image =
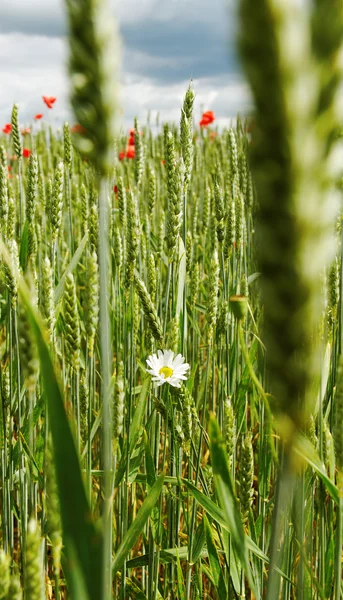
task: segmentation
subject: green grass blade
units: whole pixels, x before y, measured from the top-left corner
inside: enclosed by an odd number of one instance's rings
[[[102,551],[102,536],[95,526],[85,492],[76,447],[65,410],[63,397],[54,368],[40,317],[30,300],[30,293],[24,282],[20,284],[20,293],[38,348],[41,371],[47,403],[52,439],[58,489],[67,559],[67,574],[72,569],[73,559],[72,553],[76,554],[87,591],[90,600],[99,600],[101,596],[102,583],[101,578]]]
[[[142,432],[142,423],[144,415],[147,398],[147,394],[149,389],[151,380],[150,374],[143,382],[138,401],[133,417],[130,429],[129,454],[131,454],[135,446],[140,433]]]
[[[178,596],[178,600],[186,600],[186,593],[184,581],[183,574],[181,566],[180,558],[178,553],[178,549],[176,548],[177,552],[176,556],[177,562],[177,582]]]
[[[338,506],[339,502],[339,494],[338,489],[334,482],[329,478],[325,470],[325,468],[320,458],[315,449],[309,440],[303,436],[299,435],[294,446],[294,452],[306,462],[316,473],[322,481],[327,491]]]
[[[199,525],[197,529],[195,534],[192,549],[192,551],[191,561],[194,565],[200,557],[205,543],[206,538],[204,528],[204,521],[202,520]]]
[[[146,522],[160,495],[164,480],[164,473],[157,478],[157,480],[146,497],[136,517],[124,537],[119,547],[112,565],[112,569],[114,574],[119,570],[120,570],[129,552],[138,539]]]
[[[55,293],[55,304],[58,304],[63,294],[66,276],[70,273],[72,273],[79,262],[82,255],[86,246],[87,241],[88,237],[88,233],[86,233],[82,239],[70,262],[60,280],[56,288]]]
[[[240,516],[228,466],[228,458],[226,452],[225,445],[217,421],[212,415],[209,421],[210,450],[215,486],[232,538],[232,542],[243,567],[252,590],[255,594],[255,587],[248,558],[247,546],[243,527]]]
[[[218,506],[208,497],[199,490],[190,482],[188,480],[182,479],[182,483],[188,488],[199,505],[203,507],[210,516],[227,531],[230,532],[230,525],[226,518],[223,510]],[[248,535],[244,533],[246,543],[248,550],[255,554],[260,559],[267,563],[269,562],[267,555],[261,551],[257,545]],[[279,572],[285,577],[285,573]]]
[[[219,598],[227,598],[227,592],[225,583],[216,547],[215,546],[213,532],[206,515],[204,515],[204,525],[210,566],[211,568],[213,580],[217,589],[218,594]]]
[[[131,456],[139,436],[142,431],[142,423],[144,416],[148,390],[150,386],[151,377],[149,375],[144,381],[141,387],[139,398],[133,417],[130,429],[130,440],[124,446],[121,459],[116,472],[114,486],[118,487],[126,471],[127,459],[127,444],[129,443],[129,456]]]
[[[183,546],[176,548],[170,548],[160,551],[159,555],[159,559],[162,564],[167,564],[176,561],[176,556],[178,555],[180,560],[187,560],[189,555],[189,550],[188,546]],[[135,568],[149,565],[150,554],[145,554],[134,558],[129,560],[126,562],[127,568]],[[204,558],[208,556],[207,548],[203,548],[200,553],[199,557]]]

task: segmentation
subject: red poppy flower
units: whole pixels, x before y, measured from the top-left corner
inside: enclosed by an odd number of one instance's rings
[[[161,162],[162,165],[164,165],[166,161],[164,160],[166,159],[162,159]]]
[[[7,123],[2,129],[2,131],[6,134],[10,134],[12,130],[12,126],[11,123]]]
[[[114,185],[113,190],[116,195],[118,192],[118,186],[116,185]]]
[[[119,154],[119,160],[123,160],[125,157],[125,151],[121,151]]]
[[[49,109],[52,109],[54,104],[56,100],[56,97],[52,97],[42,96],[42,98],[44,102]]]
[[[21,135],[25,136],[30,134],[31,132],[30,128],[25,128],[21,130]]]
[[[11,171],[11,167],[12,168],[9,164],[7,168],[8,168],[8,171]]]
[[[135,147],[131,145],[129,145],[127,150],[126,153],[126,157],[129,158],[135,158]]]
[[[31,152],[31,150],[30,149],[24,148],[22,152],[23,157],[28,158],[30,156]]]
[[[43,114],[41,113],[39,113],[35,115],[34,118],[36,120],[41,120],[39,119],[43,118]]]
[[[205,111],[207,112],[203,113],[202,118],[204,118],[212,122],[215,120],[215,116],[213,112],[214,111]]]
[[[204,112],[201,119],[199,123],[200,127],[205,127],[209,125],[213,122],[214,122],[215,118],[213,111],[207,111],[205,112]]]
[[[134,137],[135,133],[135,129],[133,128],[132,127],[129,131],[129,133],[130,137]]]
[[[135,144],[135,140],[134,136],[130,135],[129,139],[128,140],[128,145],[130,146],[134,146]]]

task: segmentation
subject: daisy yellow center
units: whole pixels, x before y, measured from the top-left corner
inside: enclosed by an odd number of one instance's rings
[[[161,367],[159,371],[159,374],[164,376],[165,379],[173,375],[173,369],[169,367],[165,366],[163,367]]]

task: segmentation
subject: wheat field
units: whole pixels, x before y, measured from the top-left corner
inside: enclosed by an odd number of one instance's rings
[[[195,115],[193,84],[185,92],[178,123],[133,122],[129,132],[114,126],[118,110],[116,70],[120,53],[116,30],[105,24],[106,2],[67,0],[69,23],[71,99],[76,122],[54,130],[39,112],[23,130],[17,104],[0,137],[0,388],[0,600],[78,600],[239,599],[342,599],[343,421],[342,303],[341,120],[338,108],[343,32],[342,7],[334,0],[325,20],[321,3],[314,1],[305,8],[294,0],[239,1],[239,50],[255,103],[254,116],[236,118],[219,130],[213,110]],[[44,97],[45,112],[59,109],[55,97]]]

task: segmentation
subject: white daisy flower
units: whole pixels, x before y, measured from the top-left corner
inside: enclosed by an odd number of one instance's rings
[[[189,368],[189,364],[184,362],[185,358],[180,354],[175,355],[173,351],[169,350],[162,351],[158,349],[158,353],[148,357],[146,361],[150,369],[146,370],[153,376],[152,380],[156,382],[158,386],[168,383],[174,387],[181,388],[181,380],[186,380],[187,376],[185,375]]]

